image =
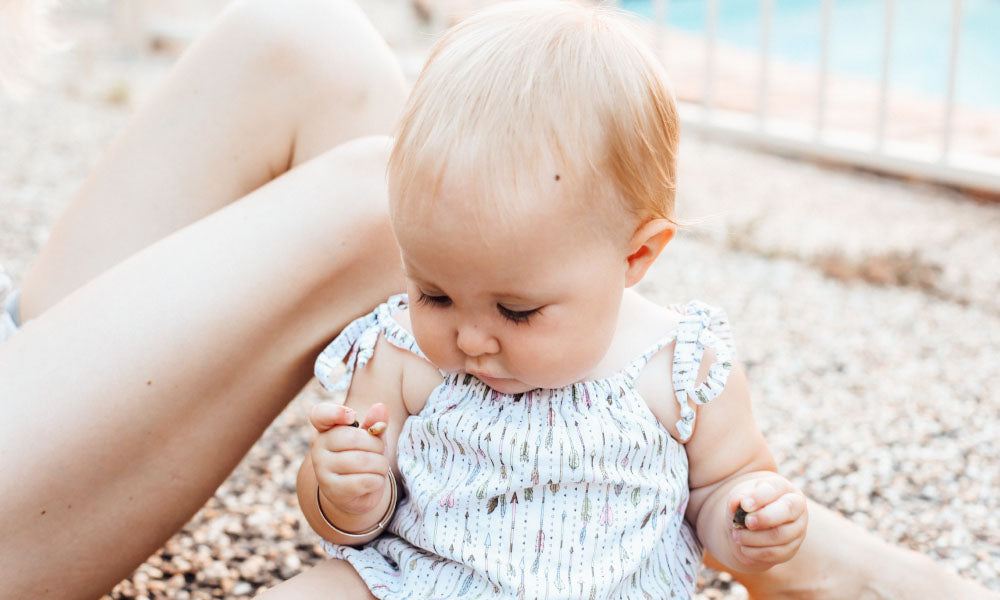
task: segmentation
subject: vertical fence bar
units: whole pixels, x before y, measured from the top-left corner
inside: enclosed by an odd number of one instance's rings
[[[765,128],[768,110],[768,92],[770,73],[770,52],[771,26],[773,7],[773,0],[761,0],[761,21],[759,67],[758,94],[757,109],[758,127],[761,131]]]
[[[718,0],[706,0],[706,44],[705,85],[703,99],[706,120],[710,120],[710,114],[714,104],[714,98],[716,50],[716,28],[717,22]]]
[[[878,113],[876,128],[876,135],[875,152],[881,152],[884,146],[888,107],[888,84],[891,60],[891,55],[894,0],[885,0],[883,42],[883,56],[880,81]]]
[[[666,37],[668,18],[668,0],[653,0],[653,18],[656,28],[656,46],[657,54],[661,61],[665,61]]]
[[[951,147],[951,141],[953,133],[954,103],[958,57],[962,27],[962,0],[952,0],[952,16],[951,39],[948,76],[941,143],[940,163],[948,163]]]
[[[815,138],[818,140],[822,138],[826,117],[829,59],[830,33],[834,0],[823,0],[822,5],[820,62],[819,66],[817,98]]]

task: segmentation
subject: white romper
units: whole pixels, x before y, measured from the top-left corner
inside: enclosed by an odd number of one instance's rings
[[[731,343],[724,313],[696,301],[675,309],[683,316],[678,327],[615,375],[555,389],[540,389],[513,395],[498,393],[470,375],[445,375],[420,413],[405,420],[398,443],[398,465],[405,493],[385,534],[361,547],[324,544],[330,555],[350,561],[377,599],[529,598],[603,599],[608,598],[690,598],[703,553],[684,515],[689,497],[687,457],[683,446],[659,423],[635,388],[635,381],[650,357],[676,339],[672,377],[682,417],[676,426],[685,440],[693,431],[694,413],[687,400],[704,404],[721,393],[731,366]],[[316,363],[316,375],[328,390],[345,390],[353,373],[371,358],[378,337],[423,357],[413,337],[390,316],[407,307],[406,295],[397,295],[347,327],[322,353]],[[717,357],[704,384],[695,383],[704,349],[712,347]],[[335,383],[330,378],[346,357],[348,373]]]

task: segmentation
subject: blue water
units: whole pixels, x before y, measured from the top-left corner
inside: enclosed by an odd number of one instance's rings
[[[895,0],[889,84],[895,88],[904,88],[930,97],[943,99],[946,95],[952,15],[951,0]],[[955,94],[957,103],[983,109],[1000,109],[1000,0],[964,0]],[[830,34],[829,67],[832,73],[841,73],[878,80],[881,72],[885,13],[883,0],[837,0],[834,4]],[[821,5],[820,0],[773,0],[770,49],[773,56],[789,62],[818,66],[820,57]],[[760,48],[761,17],[760,0],[719,0],[716,27],[717,36],[722,42],[756,51]],[[668,25],[685,31],[703,33],[706,28],[706,2],[702,0],[669,0]],[[646,16],[651,14],[651,0],[621,0],[622,7]]]

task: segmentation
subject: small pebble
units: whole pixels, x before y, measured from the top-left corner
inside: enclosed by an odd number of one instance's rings
[[[738,505],[735,511],[733,519],[733,523],[734,527],[738,529],[742,529],[746,528],[746,518],[748,513],[745,511],[741,505]]]

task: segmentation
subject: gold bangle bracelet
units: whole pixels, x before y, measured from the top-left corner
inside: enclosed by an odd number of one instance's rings
[[[320,499],[320,490],[317,484],[316,498],[318,511],[326,524],[338,534],[349,539],[359,540],[367,537],[374,533],[378,532],[385,528],[391,520],[394,514],[397,502],[398,494],[396,480],[391,470],[387,474],[390,484],[390,502],[386,512],[382,518],[372,528],[365,532],[353,533],[345,531],[332,523],[324,513]]]

